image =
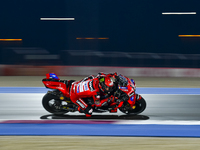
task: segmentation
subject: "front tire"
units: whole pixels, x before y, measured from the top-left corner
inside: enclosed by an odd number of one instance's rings
[[[134,109],[129,106],[129,107],[126,108],[128,109],[119,108],[120,111],[124,113],[132,115],[136,115],[142,113],[146,108],[146,102],[144,98],[142,97],[140,100],[136,101],[135,106],[134,104],[135,108]]]
[[[62,115],[68,112],[70,111],[60,109],[62,105],[62,101],[59,99],[60,98],[56,96],[51,94],[52,93],[46,93],[43,98],[42,100],[42,104],[45,109],[46,110],[51,113],[58,115]]]

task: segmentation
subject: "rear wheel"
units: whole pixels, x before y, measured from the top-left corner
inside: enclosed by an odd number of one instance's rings
[[[144,98],[139,99],[141,100],[136,101],[136,102],[134,106],[134,107],[127,106],[130,104],[128,104],[124,108],[120,108],[118,109],[124,113],[128,114],[135,115],[142,113],[146,108],[146,100],[145,102]]]
[[[63,106],[62,102],[64,102],[60,100],[59,97],[56,96],[49,93],[46,93],[43,98],[42,100],[42,104],[45,109],[46,110],[51,113],[58,115],[62,115],[69,112],[70,111],[64,110],[62,108],[62,104]]]

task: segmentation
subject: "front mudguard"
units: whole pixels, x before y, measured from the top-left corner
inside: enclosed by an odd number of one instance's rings
[[[142,113],[146,108],[146,104],[147,106],[145,99],[141,96],[137,94],[136,97],[135,103],[132,107],[129,103],[124,103],[124,106],[120,107],[119,110],[124,113],[128,114],[135,115]]]

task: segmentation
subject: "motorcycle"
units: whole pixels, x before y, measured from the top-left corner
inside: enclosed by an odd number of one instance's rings
[[[106,104],[101,106],[99,109],[99,107],[95,107],[93,108],[93,112],[99,113],[108,112],[112,113],[117,112],[118,109],[122,112],[129,115],[136,115],[141,113],[145,110],[146,106],[146,102],[144,98],[140,95],[135,93],[136,88],[134,80],[121,75],[119,75],[120,79],[120,84],[119,82],[118,89],[114,92],[113,97],[114,95],[115,99]],[[45,78],[42,81],[46,88],[51,89],[51,90],[47,92],[44,96],[42,100],[42,104],[45,110],[56,115],[62,115],[69,112],[74,112],[78,111],[78,106],[71,101],[70,98],[70,90],[72,83],[76,81],[74,80],[60,80],[60,78],[54,73],[47,73]],[[94,104],[94,100],[90,98],[84,99],[84,101],[90,105]],[[122,99],[126,99],[124,100],[122,102]],[[129,97],[126,96],[128,95]]]

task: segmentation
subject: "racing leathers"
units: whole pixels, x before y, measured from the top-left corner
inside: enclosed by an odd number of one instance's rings
[[[121,75],[117,75],[117,73],[111,73],[107,74],[100,72],[95,78],[94,75],[90,75],[90,76],[85,78],[80,81],[72,83],[71,89],[70,92],[70,98],[72,102],[78,105],[78,109],[80,113],[81,112],[85,113],[87,117],[90,117],[93,111],[94,106],[95,107],[101,107],[106,105],[110,102],[113,101],[117,101],[115,102],[120,103],[120,101],[125,101],[129,99],[129,93],[127,96],[127,93],[123,89],[128,83],[125,77]],[[112,78],[114,82],[113,81],[114,86],[112,91],[105,93],[105,90],[104,93],[101,87],[100,83],[102,78],[106,78],[107,77]],[[118,110],[113,110],[111,111],[115,112]]]
[[[131,100],[129,102],[132,107],[134,103],[134,101],[132,101],[132,97],[135,92],[136,87],[135,82],[133,79],[129,80],[128,79],[127,77],[120,74],[119,75],[115,72],[116,73],[112,73],[106,74],[102,72],[99,72],[97,76],[98,78],[102,77],[106,77],[107,76],[113,78],[115,83],[115,87],[112,93],[110,94],[114,96],[115,102],[121,103],[120,102],[122,101],[127,102],[130,98]]]
[[[100,107],[107,103],[108,100],[113,100],[114,98],[115,97],[110,98],[112,97],[107,98],[105,95],[106,94],[102,92],[99,87],[99,82],[100,84],[99,78],[89,77],[77,82],[73,82],[71,87],[70,94],[70,98],[72,102],[78,105],[78,108],[79,112],[84,112],[88,118],[89,117],[90,117],[93,111],[93,108],[96,107]],[[102,100],[103,95],[105,96]]]

